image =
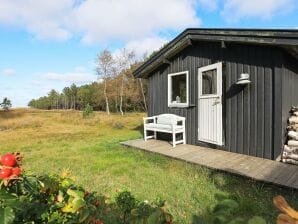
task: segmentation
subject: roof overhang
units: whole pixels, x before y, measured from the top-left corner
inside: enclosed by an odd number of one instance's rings
[[[293,29],[289,30],[255,29],[187,29],[179,35],[154,55],[137,68],[133,73],[135,77],[140,78],[145,78],[152,72],[160,66],[166,63],[169,63],[169,60],[178,53],[190,45],[195,41],[222,42],[223,43],[243,43],[261,45],[266,45],[279,46],[284,48],[290,52],[294,57],[298,58],[298,30]]]

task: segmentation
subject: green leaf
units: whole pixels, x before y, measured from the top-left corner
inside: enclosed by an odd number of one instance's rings
[[[73,206],[74,209],[77,210],[81,208],[86,205],[86,203],[83,199],[79,198],[75,198],[72,202]]]
[[[0,200],[7,200],[14,199],[17,197],[5,191],[1,190],[0,191]]]
[[[84,192],[82,191],[69,189],[67,190],[67,194],[74,197],[75,198],[84,198]]]
[[[22,209],[23,205],[22,207],[23,204],[20,200],[16,198],[17,199],[13,199],[5,200],[5,204],[4,202],[5,206],[6,206],[17,209]]]
[[[222,214],[223,215],[218,215],[214,217],[214,223],[219,224],[226,223],[228,221],[228,217],[227,219],[226,215]]]
[[[24,178],[23,185],[23,191],[25,191],[27,193],[31,194],[35,193],[39,193],[40,187],[41,187],[40,183],[36,177],[32,176],[28,176]]]
[[[15,219],[15,215],[12,208],[8,207],[4,208],[0,208],[0,224],[9,224],[13,223],[14,219]]]
[[[89,217],[90,213],[88,209],[82,209],[80,212],[79,223],[82,223]]]
[[[263,218],[258,216],[255,216],[249,220],[248,223],[249,224],[266,224],[266,222]]]
[[[66,178],[62,180],[61,185],[62,187],[66,188],[72,185],[73,184],[75,183],[71,180],[72,179]]]
[[[73,208],[73,204],[69,203],[65,205],[61,210],[62,212],[67,213],[74,213],[77,211]]]
[[[162,217],[162,213],[159,209],[155,209],[157,210],[151,214],[148,218],[147,223],[149,224],[153,224],[160,223],[161,215]]]

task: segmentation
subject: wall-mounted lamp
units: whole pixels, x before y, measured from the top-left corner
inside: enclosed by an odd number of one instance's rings
[[[241,73],[236,83],[238,85],[243,85],[250,84],[251,82],[249,79],[249,74],[247,73]]]

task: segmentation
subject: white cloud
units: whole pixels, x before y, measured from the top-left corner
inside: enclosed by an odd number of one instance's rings
[[[26,30],[31,33],[36,37],[40,39],[47,39],[64,40],[70,38],[71,34],[66,25],[69,18],[69,12],[72,8],[73,2],[72,0],[53,0],[49,1],[31,0],[24,1],[18,0],[1,0],[0,15],[0,23],[5,25],[16,26]]]
[[[86,71],[85,68],[81,67],[76,67],[73,71],[69,72],[62,73],[52,72],[48,72],[41,74],[41,77],[47,80],[54,81],[65,82],[63,83],[72,84],[70,83],[80,84],[89,83],[93,81],[96,81],[96,75],[91,74]]]
[[[135,54],[137,58],[141,58],[145,55],[149,55],[154,51],[158,50],[163,46],[169,41],[168,39],[155,36],[156,37],[150,37],[139,40],[136,40],[128,41],[124,47],[127,51],[133,51]],[[113,53],[114,57],[117,58],[117,56],[121,54],[121,49],[118,49],[114,52]]]
[[[281,14],[286,13],[292,10],[294,6],[294,0],[225,0],[224,7],[220,14],[225,18],[226,21],[231,22],[236,22],[241,19],[248,18],[253,18],[270,19],[277,14]]]
[[[81,36],[83,41],[88,43],[99,42],[104,42],[111,39],[125,41],[143,38],[164,30],[180,30],[190,26],[200,26],[200,20],[196,14],[194,5],[196,4],[196,0],[144,0],[140,1],[136,0],[128,0],[124,1],[114,0],[89,0],[85,1],[69,0],[53,0],[49,1],[31,0],[24,1],[18,0],[1,0],[0,15],[0,24],[19,27],[31,33],[38,38],[45,39],[66,40],[76,34]],[[205,2],[207,0],[200,0]]]
[[[2,70],[2,74],[6,76],[11,76],[16,74],[14,73],[16,73],[14,69],[10,68],[7,68]]]
[[[171,29],[176,30],[183,29],[189,26],[196,26],[200,25],[200,21],[197,17],[193,6],[194,2],[191,0],[165,0],[161,1],[157,0],[141,0],[143,1],[133,0],[120,1],[114,0],[104,0],[100,1],[94,0],[89,0],[83,2],[80,6],[75,8],[72,13],[74,29],[79,32],[83,32],[83,41],[88,43],[98,41],[104,41],[111,38],[113,39],[132,40],[142,38],[165,29]]]

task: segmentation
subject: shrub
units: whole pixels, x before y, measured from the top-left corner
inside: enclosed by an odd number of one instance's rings
[[[119,130],[124,128],[124,127],[123,123],[119,122],[115,122],[112,124],[112,128],[115,129],[119,129]]]
[[[93,107],[89,104],[87,104],[83,111],[83,118],[87,118],[92,116],[93,114]]]
[[[165,211],[165,205],[164,201],[158,201],[154,203],[151,203],[147,201],[143,201],[141,202],[136,199],[129,191],[123,191],[118,194],[116,198],[116,204],[123,215],[122,216],[122,222],[125,223],[139,224],[140,223],[156,224],[161,223],[171,224],[173,219],[172,215]]]
[[[139,202],[129,191],[120,192],[116,198],[115,203],[107,202],[107,198],[94,192],[89,192],[77,185],[70,177],[69,172],[63,172],[62,175],[44,175],[42,176],[28,175],[22,171],[20,166],[21,158],[19,154],[6,154],[1,159],[0,176],[1,180],[0,191],[0,223],[10,224],[13,223],[51,223],[55,224],[70,223],[105,224],[106,223],[112,224],[141,223],[152,223],[157,224],[172,223],[172,216],[165,211],[164,205],[145,202]]]
[[[206,223],[211,224],[266,224],[266,221],[262,218],[258,216],[255,216],[249,219],[245,217],[240,217],[239,212],[239,204],[234,198],[230,197],[230,195],[222,193],[215,195],[216,199],[217,199],[217,203],[214,208],[210,209],[209,210],[205,219],[201,217],[197,216],[194,217],[194,224],[202,224]]]

